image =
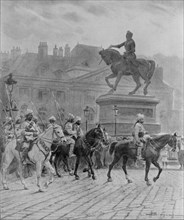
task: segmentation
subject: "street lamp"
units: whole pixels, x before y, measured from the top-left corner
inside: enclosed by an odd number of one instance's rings
[[[118,110],[117,105],[114,105],[113,107],[115,120],[115,131],[114,134],[116,138],[117,129],[116,127],[117,125],[117,120]]]
[[[82,111],[84,111],[84,115],[86,119],[86,131],[87,133],[87,129],[88,123],[87,125],[88,121],[87,122],[90,110],[89,106],[86,106],[84,110]]]
[[[10,116],[11,118],[12,116],[12,111],[18,111],[18,109],[16,103],[12,98],[12,92],[13,94],[14,85],[18,82],[13,79],[13,75],[14,74],[10,73],[7,79],[4,81],[7,86],[8,93],[7,96],[8,94],[9,103],[9,107],[6,107],[6,111],[8,111]]]

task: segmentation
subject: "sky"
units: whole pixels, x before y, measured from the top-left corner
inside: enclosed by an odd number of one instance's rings
[[[151,56],[158,53],[168,56],[177,56],[183,59],[183,15],[184,5],[183,0],[158,0],[143,0],[139,1],[135,0],[82,0],[56,0],[1,0],[1,51],[10,51],[13,46],[19,46],[23,52],[37,52],[38,48],[39,42],[47,42],[49,49],[51,55],[54,46],[63,47],[67,44],[72,48],[78,43],[95,46],[101,46],[105,48],[112,44],[118,44],[124,42],[127,30],[133,31],[133,38],[136,43],[136,53],[147,56]],[[120,52],[125,51],[121,47]]]

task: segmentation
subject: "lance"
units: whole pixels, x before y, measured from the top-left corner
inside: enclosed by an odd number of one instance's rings
[[[36,112],[38,116],[38,117],[40,120],[43,126],[44,131],[46,127],[46,126],[39,114],[36,107],[32,101],[30,101]]]
[[[55,105],[57,111],[57,115],[58,115],[61,127],[63,128],[61,117],[59,112],[58,105],[60,107],[58,102],[57,102],[53,92],[52,90],[52,95],[54,99]]]

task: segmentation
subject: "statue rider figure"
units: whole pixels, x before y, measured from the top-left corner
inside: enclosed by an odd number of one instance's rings
[[[145,146],[146,143],[149,138],[150,140],[150,134],[149,136],[145,129],[143,125],[144,121],[144,115],[139,113],[138,115],[137,113],[137,118],[133,128],[132,137],[133,135],[135,145],[137,146],[137,159],[141,160],[143,159],[141,153],[143,146]]]
[[[74,123],[75,121],[74,120],[75,118],[73,114],[69,113],[67,121],[64,126],[64,133],[67,140],[67,143],[70,147],[69,153],[69,157],[74,157],[75,155],[73,153],[74,148],[75,144],[75,140],[73,139],[77,139],[77,134],[76,130],[73,129]]]
[[[135,48],[136,44],[135,46],[135,41],[132,39],[133,33],[129,31],[127,31],[126,36],[127,41],[126,39],[126,41],[120,44],[116,45],[110,45],[109,49],[113,47],[118,48],[120,48],[124,46],[125,47],[125,51],[123,56],[127,61],[130,71],[131,69],[131,64],[132,64],[137,67],[138,65],[136,61]]]

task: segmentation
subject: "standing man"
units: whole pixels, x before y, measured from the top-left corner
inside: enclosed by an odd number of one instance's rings
[[[74,157],[75,155],[73,153],[74,148],[75,144],[75,140],[73,140],[77,138],[77,134],[76,130],[73,129],[74,124],[74,120],[75,118],[73,114],[69,113],[67,121],[65,124],[64,129],[64,133],[66,137],[68,145],[70,146],[69,155],[69,157]]]

